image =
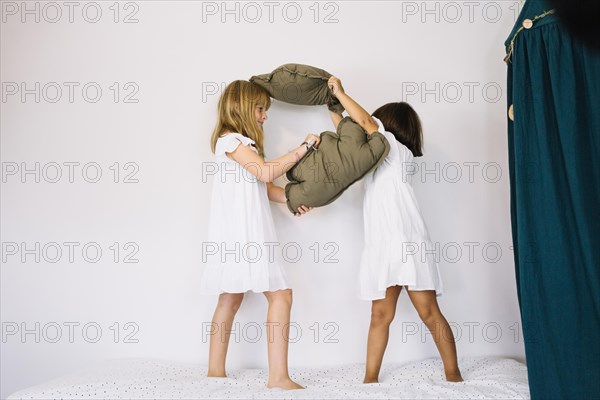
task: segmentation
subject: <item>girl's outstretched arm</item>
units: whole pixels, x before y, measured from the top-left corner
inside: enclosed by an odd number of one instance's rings
[[[330,111],[329,110],[329,114],[335,128],[336,130],[339,123],[343,118],[343,116],[334,112]]]
[[[266,161],[252,150],[249,146],[240,145],[232,153],[226,153],[227,157],[237,162],[251,174],[259,180],[263,182],[271,182],[286,173],[308,150],[305,145],[301,145],[289,152],[271,161]],[[320,141],[320,137],[310,134],[306,137],[305,142],[309,142],[316,146]]]
[[[349,96],[345,92],[338,77],[333,76],[329,78],[328,83],[330,89],[344,107],[352,119],[358,123],[369,135],[379,130],[377,123],[372,118],[370,114]]]
[[[280,203],[285,203],[286,201],[285,192],[283,188],[272,183],[273,182],[269,182],[268,181],[267,186],[268,197],[270,201]]]

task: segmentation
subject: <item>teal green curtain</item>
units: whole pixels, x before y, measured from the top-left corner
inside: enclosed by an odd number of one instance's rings
[[[545,0],[528,0],[505,44],[508,52],[508,99],[507,110],[514,119],[508,118],[508,133],[513,246],[515,250],[515,268],[531,397],[535,399],[596,399],[600,397],[600,55],[583,45],[566,32]]]

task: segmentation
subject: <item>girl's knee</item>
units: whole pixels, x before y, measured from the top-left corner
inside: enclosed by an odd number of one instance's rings
[[[283,303],[287,304],[291,306],[293,298],[292,291],[292,289],[285,289],[283,290],[279,290],[271,292],[265,292],[265,294],[269,303],[276,302]]]
[[[395,308],[391,307],[379,306],[373,306],[371,313],[371,325],[378,326],[389,326],[394,318],[395,312]]]
[[[228,309],[235,312],[239,309],[242,303],[243,299],[243,293],[223,293],[219,296],[218,305],[216,306]]]
[[[438,318],[439,315],[441,315],[438,308],[434,306],[426,305],[428,306],[421,306],[417,311],[420,318],[425,324],[431,323],[435,322]]]
[[[431,290],[425,291],[409,291],[409,296],[421,320],[426,324],[436,322],[440,318],[441,314],[437,301],[435,291]]]
[[[423,307],[418,310],[418,314],[421,320],[426,323],[431,319],[432,313],[432,312],[430,307]]]

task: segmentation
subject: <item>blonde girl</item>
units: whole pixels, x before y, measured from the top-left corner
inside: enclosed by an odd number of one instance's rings
[[[268,344],[268,388],[299,389],[303,387],[290,379],[288,371],[288,340],[292,294],[285,272],[273,255],[277,241],[269,202],[286,203],[284,189],[271,183],[294,165],[308,150],[311,145],[319,144],[319,137],[309,134],[303,144],[271,161],[265,161],[263,128],[271,102],[269,95],[263,88],[247,81],[239,80],[231,83],[224,89],[218,104],[218,119],[211,138],[211,146],[218,172],[214,177],[209,218],[209,231],[210,257],[206,257],[206,265],[201,284],[201,292],[205,294],[219,294],[219,299],[212,319],[208,371],[208,377],[226,377],[225,369],[227,349],[234,318],[247,292],[263,293],[268,302],[267,321],[265,328]],[[302,215],[311,209],[301,205],[296,215]]]

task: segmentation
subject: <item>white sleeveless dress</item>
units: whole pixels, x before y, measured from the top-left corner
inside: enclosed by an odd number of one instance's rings
[[[205,265],[200,287],[201,294],[235,293],[275,291],[289,288],[285,272],[277,261],[277,256],[281,249],[277,239],[268,198],[266,183],[260,181],[235,161],[227,157],[225,153],[232,152],[240,145],[248,146],[254,144],[253,140],[238,133],[230,133],[219,138],[216,144],[213,183],[210,207],[208,241],[203,243],[202,260]]]
[[[358,289],[359,298],[366,300],[384,299],[387,287],[398,285],[407,286],[409,290],[435,290],[438,297],[443,291],[443,285],[435,254],[431,254],[434,247],[430,240],[428,231],[420,212],[407,170],[413,160],[413,154],[408,148],[396,140],[393,134],[386,131],[379,119],[373,118],[379,126],[379,132],[383,133],[391,147],[389,154],[381,165],[372,173],[365,177],[365,191],[363,208],[365,243],[360,262]]]

